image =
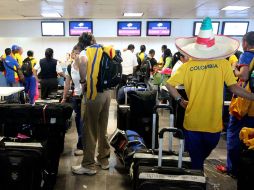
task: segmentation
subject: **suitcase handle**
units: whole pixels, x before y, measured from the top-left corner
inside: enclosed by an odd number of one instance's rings
[[[165,109],[169,109],[171,113],[173,112],[173,109],[171,105],[166,104],[162,104],[160,105],[156,105],[153,110],[152,131],[152,149],[155,149],[155,139],[156,133],[155,135],[156,131],[156,117],[157,109],[161,108]],[[173,127],[174,125],[174,116],[175,115],[171,114],[170,115],[169,127]],[[172,150],[172,146],[173,136],[174,135],[170,134],[169,143],[169,151],[171,151]]]
[[[163,139],[164,134],[165,132],[174,133],[178,133],[179,134],[179,138],[182,139],[184,139],[184,136],[182,130],[177,128],[169,127],[170,128],[165,128],[161,129],[161,131],[159,133],[159,138],[162,139]]]
[[[179,129],[171,127],[167,128],[163,128],[159,133],[159,148],[158,163],[158,167],[161,167],[162,165],[162,158],[163,142],[163,137],[166,131],[167,132],[172,133],[176,132],[179,133],[180,139],[179,149],[178,160],[178,168],[182,168],[182,160],[184,148],[184,137],[183,132]]]
[[[170,112],[173,112],[173,109],[171,105],[165,104],[160,104],[162,105],[158,105],[154,106],[153,113],[156,113],[157,111],[157,109],[161,108],[170,110]]]

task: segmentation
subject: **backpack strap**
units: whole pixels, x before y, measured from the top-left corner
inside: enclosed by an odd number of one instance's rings
[[[67,71],[71,79],[72,79],[71,74],[71,65],[70,63],[67,67]]]

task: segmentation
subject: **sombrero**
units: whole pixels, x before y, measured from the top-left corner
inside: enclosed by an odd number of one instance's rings
[[[203,21],[201,26],[200,31],[197,37],[181,38],[177,38],[175,42],[176,48],[183,54],[196,60],[208,60],[221,59],[229,57],[236,52],[239,47],[239,41],[235,39],[225,36],[214,35],[213,32],[212,23],[210,18],[206,17]]]

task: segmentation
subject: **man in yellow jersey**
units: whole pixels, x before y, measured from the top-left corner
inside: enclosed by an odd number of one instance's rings
[[[223,36],[214,36],[212,29],[211,18],[204,18],[198,37],[189,38],[180,38],[176,40],[176,46],[179,51],[186,56],[190,57],[191,59],[180,67],[171,77],[167,82],[167,87],[169,91],[178,103],[186,109],[184,121],[184,131],[186,142],[186,147],[190,155],[192,162],[192,168],[203,170],[204,160],[210,155],[211,151],[215,148],[219,141],[222,128],[222,114],[224,81],[232,92],[238,95],[249,99],[254,100],[254,94],[249,93],[242,88],[237,86],[231,66],[229,62],[225,58],[233,54],[239,48],[239,43],[237,40]],[[174,87],[179,85],[184,85],[187,96],[189,101],[184,100]]]
[[[103,52],[106,53],[112,60],[116,54],[112,47],[102,46],[96,43],[94,36],[90,33],[83,33],[79,38],[79,44],[82,50],[80,54],[79,65],[80,81],[84,90],[86,89],[85,101],[84,126],[84,139],[83,150],[84,154],[82,164],[77,166],[72,166],[72,172],[76,174],[83,175],[81,174],[93,175],[97,173],[95,165],[101,166],[99,167],[104,170],[109,170],[109,164],[110,148],[107,135],[107,129],[109,114],[109,109],[111,97],[110,96],[110,90],[102,88],[103,78],[100,77],[106,72],[102,64]],[[97,142],[98,144],[98,150],[97,161],[95,161],[95,152]]]

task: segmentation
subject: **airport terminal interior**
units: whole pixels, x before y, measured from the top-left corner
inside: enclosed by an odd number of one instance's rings
[[[169,88],[165,87],[172,71],[172,62],[167,66],[170,70],[170,74],[164,73],[167,60],[165,54],[166,50],[170,51],[170,61],[174,60],[174,55],[179,51],[190,60],[215,60],[217,55],[201,50],[207,58],[198,58],[185,52],[182,47],[194,39],[194,46],[187,46],[197,48],[205,44],[210,47],[217,43],[217,37],[225,47],[216,53],[226,54],[217,57],[227,58],[230,62],[230,56],[238,51],[242,53],[246,51],[242,44],[245,34],[254,30],[254,0],[106,0],[0,0],[0,51],[1,61],[4,68],[0,72],[0,138],[2,142],[8,134],[12,134],[7,127],[12,125],[11,116],[16,127],[18,122],[14,115],[9,116],[18,107],[20,115],[23,115],[21,106],[25,106],[31,115],[24,113],[23,123],[19,123],[19,127],[29,121],[37,123],[32,119],[33,109],[40,109],[43,116],[38,121],[41,126],[46,123],[47,109],[52,109],[51,114],[56,114],[53,105],[58,104],[57,109],[65,102],[64,91],[66,87],[66,74],[68,81],[74,77],[67,67],[78,59],[71,56],[83,33],[92,33],[97,44],[120,51],[123,57],[131,58],[124,54],[131,49],[138,65],[142,64],[146,57],[157,59],[154,71],[150,63],[148,78],[146,74],[141,77],[134,73],[134,77],[126,79],[124,85],[113,86],[109,91],[111,96],[107,129],[108,140],[112,140],[119,129],[119,120],[124,116],[119,116],[119,95],[120,87],[127,87],[122,91],[124,97],[127,93],[128,81],[136,86],[134,91],[148,91],[152,89],[156,94],[154,100],[155,104],[160,104],[174,106],[185,105],[181,97],[172,97],[169,92]],[[76,155],[78,138],[75,120],[76,113],[71,111],[70,116],[63,125],[68,126],[57,136],[63,145],[57,152],[61,152],[58,159],[59,163],[58,169],[52,176],[56,175],[55,182],[47,187],[42,186],[49,178],[45,177],[42,181],[40,186],[45,190],[131,190],[146,189],[165,190],[190,189],[190,184],[197,179],[191,175],[192,179],[175,178],[168,176],[160,177],[168,174],[158,174],[156,178],[151,174],[150,179],[158,179],[155,184],[133,188],[133,181],[130,176],[130,172],[119,159],[114,147],[110,146],[109,168],[105,170],[95,165],[96,175],[78,175],[74,173],[72,167],[81,164],[84,155]],[[216,115],[221,112],[223,123],[217,146],[206,159],[204,165],[205,187],[193,187],[193,189],[222,190],[244,190],[237,187],[237,179],[235,175],[229,175],[226,170],[227,158],[227,127],[229,123],[229,107],[232,95],[221,91],[221,105],[220,110],[210,109],[207,114]],[[52,104],[48,97],[44,102],[42,97],[41,86],[36,78],[39,73],[43,69],[41,61],[49,53],[49,48],[53,50],[51,58],[57,59],[55,69],[58,74],[62,72],[65,76],[57,76],[58,93]],[[29,51],[33,53],[32,57],[38,63],[28,62],[35,65],[31,74],[36,82],[36,91],[31,101],[31,90],[17,81],[22,79],[14,71],[7,68],[5,60],[10,56],[18,65],[24,63],[25,58],[30,56]],[[10,172],[5,166],[4,161],[8,160],[13,169],[15,164],[10,163],[14,160],[3,150],[1,141],[0,149],[0,190],[13,190],[19,188],[19,173],[20,167],[15,171]],[[158,108],[159,130],[170,127],[170,111]],[[18,132],[17,139],[29,144],[29,138],[33,138],[31,132],[29,137]],[[84,97],[81,101],[81,120],[85,120],[85,102]],[[163,149],[167,151],[170,136],[166,135],[163,144]],[[206,67],[191,67],[194,71],[207,69],[218,66],[210,65]],[[7,73],[11,72],[17,85],[10,84]],[[177,150],[179,145],[179,138],[173,137],[173,148]],[[241,58],[235,54],[236,59],[234,63],[239,70]],[[25,94],[23,90],[27,92],[25,105],[23,105],[20,94]],[[134,122],[128,114],[128,119],[121,122],[127,125]],[[51,164],[48,168],[44,170],[45,176],[50,176]],[[80,91],[85,79],[79,76]],[[35,190],[32,186],[24,186],[22,190]],[[44,146],[49,149],[54,144],[54,140]],[[232,43],[228,51],[233,51],[227,54],[226,50],[227,43]],[[165,186],[167,180],[174,181],[173,185]],[[225,84],[236,84],[231,80],[225,79]],[[69,83],[69,92],[75,95],[76,91],[71,88]],[[144,57],[140,57],[142,47],[145,47]],[[19,100],[10,101],[10,98],[15,98],[18,93]],[[185,187],[177,185],[183,179]],[[10,189],[7,183],[13,180],[13,184]],[[26,156],[20,154],[23,159],[32,160]],[[49,124],[57,122],[52,117]],[[143,112],[149,104],[144,103]],[[203,116],[203,107],[198,112]],[[123,102],[127,104],[127,98],[123,97]],[[204,119],[197,117],[196,123]],[[253,44],[249,51],[254,50],[254,39]],[[167,98],[161,98],[162,91]],[[150,124],[150,132],[152,127],[152,120],[149,120]],[[207,36],[207,31],[211,31],[211,36]],[[133,73],[120,73],[126,76]],[[27,85],[28,80],[26,75],[24,79]],[[14,104],[13,111],[8,111]],[[51,149],[47,156],[53,154]],[[254,162],[250,162],[252,168],[253,170]],[[178,39],[183,40],[176,45]],[[159,74],[159,81],[155,82]],[[254,123],[247,127],[254,127]],[[214,123],[213,116],[210,122]],[[246,190],[253,189],[249,186]],[[60,114],[65,115],[64,110]],[[94,93],[93,89],[88,92]],[[204,24],[207,20],[208,26]],[[220,88],[223,89],[224,82]],[[34,123],[28,126],[35,126]],[[43,135],[47,132],[43,131]],[[17,156],[13,153],[13,157]],[[199,185],[203,183],[199,181]]]

